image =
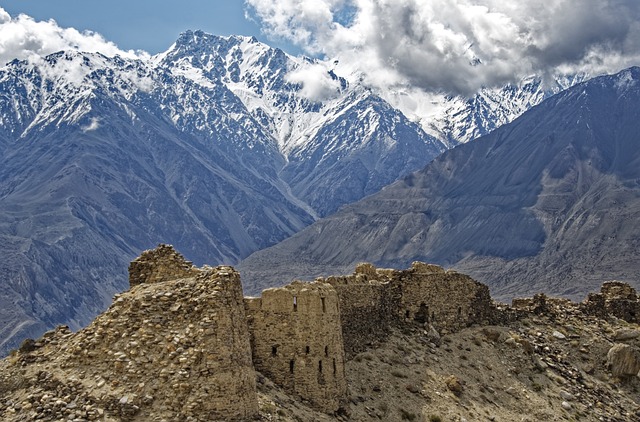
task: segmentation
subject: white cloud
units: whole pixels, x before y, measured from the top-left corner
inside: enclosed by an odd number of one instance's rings
[[[36,21],[32,18],[23,14],[12,18],[5,10],[0,7],[0,66],[14,59],[32,59],[44,56],[58,51],[72,49],[88,52],[98,52],[111,57],[117,55],[125,57],[133,57],[148,56],[143,52],[125,51],[121,50],[113,43],[106,40],[99,34],[89,31],[81,32],[73,28],[61,28],[54,20],[42,21]]]
[[[289,73],[286,78],[288,82],[299,84],[303,87],[300,92],[302,96],[312,101],[320,102],[327,100],[336,96],[340,89],[340,82],[336,79],[332,78],[324,64],[320,63],[305,63]]]
[[[84,126],[81,128],[83,132],[84,133],[85,133],[96,130],[100,127],[100,119],[96,117],[92,117],[88,125]]]
[[[249,10],[262,24],[267,35],[286,39],[303,47],[309,53],[339,59],[345,69],[361,73],[373,86],[413,85],[431,92],[471,93],[483,86],[494,86],[515,81],[529,74],[550,75],[563,72],[586,72],[592,74],[614,71],[640,63],[640,3],[636,0],[532,0],[524,2],[492,0],[246,0]]]

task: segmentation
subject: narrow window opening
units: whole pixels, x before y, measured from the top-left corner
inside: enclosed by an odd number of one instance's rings
[[[424,324],[424,323],[429,322],[429,310],[427,305],[423,302],[422,304],[421,302],[419,309],[416,313],[414,317],[414,319],[416,322]]]
[[[272,346],[272,356],[277,356],[277,346]]]
[[[297,298],[295,295],[293,298],[293,308],[294,312],[297,312]]]
[[[405,318],[410,318],[410,311],[408,310],[406,310],[405,314]]]
[[[460,308],[459,306],[457,312],[459,317],[460,315],[461,317],[462,310],[461,306]]]
[[[305,351],[306,354],[309,354],[310,352],[310,346],[306,346]]]
[[[318,363],[318,369],[319,373],[322,373],[323,368],[322,367],[322,363],[321,359]]]
[[[337,371],[336,362],[335,357],[333,360],[333,374],[335,375]]]
[[[324,297],[321,297],[322,308],[322,312],[324,313],[326,312],[326,308],[325,299]]]
[[[294,360],[290,360],[289,365],[289,369],[291,374],[295,373],[294,372]]]
[[[432,322],[435,321],[435,314],[433,311],[431,314],[431,320]]]
[[[324,353],[325,351],[325,356],[328,357],[329,355],[329,351],[328,346],[325,346]]]

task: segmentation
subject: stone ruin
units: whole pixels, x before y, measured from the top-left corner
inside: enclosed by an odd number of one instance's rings
[[[155,250],[146,251],[130,265],[131,289],[116,296],[110,308],[70,339],[62,352],[64,361],[71,362],[82,375],[77,381],[91,383],[77,391],[91,391],[93,396],[82,399],[125,420],[172,420],[246,420],[258,413],[256,374],[253,366],[240,277],[233,268],[224,266],[195,268],[170,246],[162,245]]]
[[[260,298],[244,298],[242,309],[228,309],[239,304],[236,299],[210,311],[220,318],[230,313],[243,316],[233,330],[233,338],[243,339],[243,343],[234,345],[235,350],[246,348],[238,356],[250,355],[253,367],[286,391],[307,401],[316,409],[329,413],[336,412],[347,399],[347,384],[345,374],[345,361],[369,346],[384,339],[394,325],[413,321],[433,327],[440,331],[454,331],[477,322],[486,322],[495,310],[487,287],[464,275],[435,266],[416,262],[407,270],[376,269],[372,264],[360,264],[353,275],[316,280],[310,283],[296,281],[286,286],[264,290]],[[128,266],[131,289],[172,280],[202,279],[211,269],[199,269],[168,245],[161,245],[155,249],[144,252]],[[256,409],[257,402],[256,392],[243,389],[242,409]],[[232,297],[238,298],[239,280],[234,270],[229,268],[225,273],[233,274],[234,283],[222,284],[218,287],[235,291]],[[237,408],[225,406],[226,418],[230,420],[248,416]],[[238,397],[238,388],[228,388],[228,398],[218,397],[215,401],[228,404]],[[238,365],[232,358],[222,362],[219,356],[215,360],[221,365]],[[217,339],[223,337],[221,330],[209,331]],[[215,349],[229,351],[229,346],[218,345]],[[225,388],[215,390],[224,397]],[[253,402],[253,406],[246,406],[246,402]]]
[[[640,323],[640,301],[635,289],[627,283],[616,281],[608,281],[603,283],[600,293],[590,293],[577,307],[584,314],[604,319],[612,316],[630,323]],[[554,309],[573,307],[573,303],[567,299],[549,297],[541,293],[529,298],[514,298],[509,311],[517,317],[526,313],[545,314],[550,312]]]
[[[130,287],[145,283],[156,283],[164,281],[196,276],[199,272],[192,262],[188,261],[170,245],[160,244],[156,249],[144,251],[140,256],[130,263],[128,271]]]
[[[352,275],[321,278],[309,283],[296,281],[286,286],[264,290],[260,298],[243,297],[239,274],[232,267],[196,268],[169,245],[161,245],[156,249],[143,252],[129,267],[131,290],[118,296],[114,305],[87,328],[69,353],[86,353],[77,362],[100,372],[100,356],[85,355],[91,344],[103,343],[115,350],[126,350],[126,355],[113,354],[122,379],[150,379],[138,393],[138,397],[155,396],[161,385],[172,385],[175,391],[156,405],[175,415],[195,415],[215,420],[244,420],[258,413],[256,370],[286,391],[306,401],[313,407],[327,413],[336,413],[348,398],[344,363],[360,352],[384,340],[393,328],[408,323],[416,323],[440,334],[456,331],[474,324],[494,324],[505,318],[517,318],[520,312],[546,312],[549,298],[541,294],[529,299],[516,299],[506,312],[492,301],[487,287],[465,275],[433,265],[416,262],[406,270],[379,269],[370,264],[359,264]],[[603,286],[601,293],[591,295],[579,306],[590,315],[610,314],[637,322],[640,309],[636,291],[624,283],[610,282]],[[180,379],[185,376],[196,377],[187,383]]]
[[[245,298],[245,306],[251,338],[254,367],[284,389],[309,401],[317,409],[330,413],[337,411],[346,395],[345,358],[338,296],[331,285],[321,282],[309,283],[295,282],[285,287],[268,289],[262,292],[262,298]]]
[[[368,263],[359,264],[353,274],[348,276],[334,276],[316,280],[332,285],[336,291],[340,302],[340,310],[345,351],[349,359],[370,345],[384,339],[394,325],[407,321],[412,321],[432,327],[440,333],[456,331],[472,324],[493,322],[496,312],[487,286],[477,282],[468,276],[452,271],[446,271],[439,266],[415,262],[407,270],[379,269]]]
[[[590,293],[581,306],[582,311],[595,316],[604,317],[611,315],[629,322],[636,323],[640,323],[640,303],[635,289],[626,283],[615,281],[609,281],[602,284],[601,293]]]

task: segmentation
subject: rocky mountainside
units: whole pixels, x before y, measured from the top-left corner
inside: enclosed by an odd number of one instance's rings
[[[26,335],[33,336],[58,323],[81,327],[106,306],[112,294],[125,285],[125,274],[119,269],[139,251],[158,242],[170,242],[191,255],[195,262],[236,262],[251,253],[277,243],[315,221],[420,168],[451,145],[467,141],[511,119],[561,86],[548,90],[535,80],[500,90],[487,90],[470,100],[443,98],[430,119],[409,118],[386,100],[386,93],[375,93],[351,76],[339,77],[328,63],[293,57],[248,37],[220,37],[188,30],[165,53],[139,60],[69,51],[30,61],[15,60],[0,69],[0,252],[4,258],[0,266],[0,354]],[[325,85],[321,92],[312,92],[292,75],[319,70],[318,79]]]
[[[486,287],[466,276],[419,262],[402,271],[379,270],[368,264],[358,266],[354,275],[291,285],[263,292],[262,298],[243,298],[238,273],[228,266],[195,268],[171,248],[164,246],[146,252],[130,265],[131,289],[117,296],[111,307],[86,328],[75,333],[62,325],[36,340],[27,340],[0,363],[0,417],[5,421],[101,420],[110,421],[184,420],[345,421],[485,421],[628,421],[640,418],[640,329],[637,318],[640,302],[636,291],[623,283],[608,283],[579,304],[540,295],[515,301],[511,306],[491,302]],[[350,321],[366,313],[369,319],[357,319],[364,326],[379,326],[382,332],[354,330]],[[398,302],[369,300],[383,291],[400,297]],[[321,366],[333,356],[341,358],[332,365]],[[352,336],[361,336],[370,340],[362,343]],[[419,297],[429,303],[413,303]],[[308,330],[295,330],[308,323]],[[333,379],[342,380],[335,389]]]
[[[516,120],[477,140],[447,151],[422,170],[335,214],[316,223],[280,244],[252,255],[239,265],[250,291],[260,290],[260,283],[286,282],[292,277],[311,277],[327,272],[342,272],[355,263],[365,261],[398,268],[417,259],[462,269],[488,285],[499,298],[544,291],[576,298],[594,289],[605,279],[627,280],[637,286],[638,263],[635,254],[640,236],[637,220],[640,204],[638,134],[640,130],[640,69],[632,68],[616,75],[600,77],[578,85],[545,101]]]
[[[576,84],[588,80],[588,75],[582,74],[570,76],[559,77],[552,82],[546,83],[539,77],[528,77],[523,79],[518,83],[496,88],[483,88],[475,95],[469,98],[444,96],[429,99],[434,111],[420,110],[427,107],[421,106],[415,111],[407,113],[420,121],[423,129],[452,147],[476,139],[489,133],[503,125],[509,123],[531,108],[546,99]],[[430,116],[429,118],[421,117],[415,112]],[[395,104],[393,96],[390,96],[390,100]]]
[[[363,89],[350,89],[343,80],[334,99],[321,103],[303,98],[300,86],[286,81],[286,73],[307,63],[249,38],[212,36],[199,32],[186,32],[167,52],[146,61],[75,52],[59,52],[36,62],[14,61],[0,69],[0,218],[1,255],[0,287],[0,351],[5,351],[22,337],[39,333],[61,322],[75,329],[88,323],[125,284],[124,264],[140,250],[164,240],[180,246],[198,262],[232,262],[290,236],[323,215],[422,166],[443,150],[443,146],[379,98]]]

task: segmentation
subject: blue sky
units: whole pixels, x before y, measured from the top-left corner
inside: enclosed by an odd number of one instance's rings
[[[28,15],[38,21],[53,19],[62,27],[71,27],[81,30],[89,30],[99,33],[125,50],[136,50],[141,49],[153,54],[164,51],[175,41],[180,33],[189,29],[199,29],[218,35],[251,35],[296,55],[300,51],[289,44],[268,39],[261,33],[258,24],[245,18],[243,0],[182,0],[178,2],[163,0],[113,0],[105,1],[83,0],[20,0],[6,1],[0,0],[0,6],[14,17],[21,13]]]

